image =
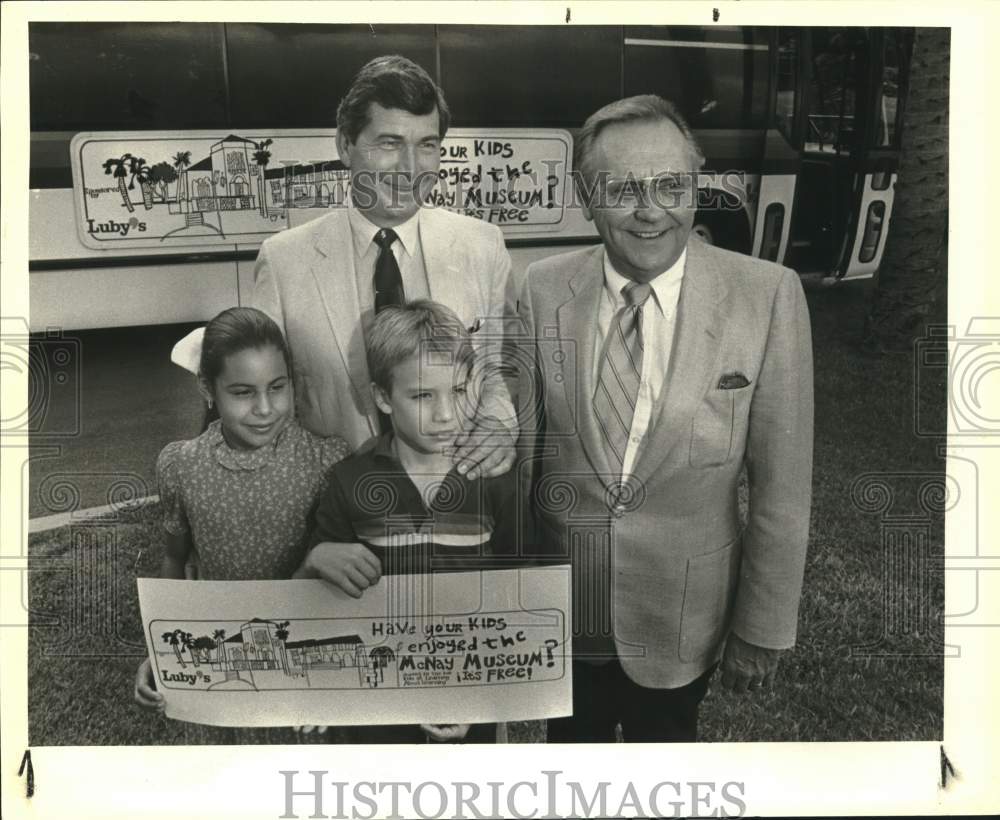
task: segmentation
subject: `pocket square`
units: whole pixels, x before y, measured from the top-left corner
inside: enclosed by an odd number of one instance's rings
[[[726,390],[742,388],[748,386],[750,382],[745,375],[739,372],[734,372],[722,376],[718,384],[718,389]]]

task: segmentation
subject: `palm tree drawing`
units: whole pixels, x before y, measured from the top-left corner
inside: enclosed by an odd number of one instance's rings
[[[179,179],[176,198],[178,202],[187,197],[187,183],[186,168],[190,165],[191,151],[180,151],[175,154],[173,158],[173,166],[178,170]]]
[[[125,153],[119,159],[111,158],[106,160],[103,164],[105,174],[112,174],[117,180],[118,188],[123,200],[123,203],[130,213],[134,212],[134,207],[131,203],[125,181],[129,171],[129,163],[132,158],[131,153]]]
[[[254,142],[255,149],[254,156],[255,162],[259,169],[257,176],[257,185],[260,208],[259,209],[261,216],[268,217],[268,211],[265,196],[264,173],[271,157],[271,152],[266,149],[272,144],[273,140],[269,138],[260,142]]]
[[[142,193],[144,208],[149,211],[152,207],[152,198],[153,194],[150,168],[147,164],[145,159],[140,157],[132,156],[129,163],[129,171],[131,175],[128,187],[129,190],[134,190],[135,182],[139,182]]]
[[[179,664],[184,669],[186,666],[182,656],[179,636],[184,634],[181,630],[175,630],[172,632],[166,632],[162,634],[162,640],[170,645],[173,649]]]
[[[285,642],[289,635],[288,628],[291,622],[287,621],[276,623],[275,637],[281,642],[280,646],[281,662],[283,669],[288,673],[287,655],[287,651],[285,647]]]
[[[217,662],[221,664],[225,669],[226,660],[226,656],[224,643],[226,635],[226,630],[222,629],[216,629],[213,633],[213,639],[215,640],[217,655]]]
[[[192,634],[178,629],[174,631],[178,636],[178,642],[181,650],[188,649],[189,653],[194,641]]]

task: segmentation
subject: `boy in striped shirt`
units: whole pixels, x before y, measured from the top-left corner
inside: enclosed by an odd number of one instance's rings
[[[410,605],[418,610],[425,593],[414,574],[510,566],[518,551],[518,533],[524,531],[524,509],[518,511],[515,474],[470,480],[457,472],[453,459],[457,440],[469,424],[477,406],[476,374],[470,334],[451,310],[434,301],[420,300],[401,306],[384,308],[375,318],[367,339],[367,355],[374,399],[381,412],[391,420],[391,429],[368,441],[355,454],[335,465],[317,513],[317,525],[300,576],[321,576],[356,598],[385,575],[393,598],[411,598]],[[451,724],[443,725],[354,727],[353,742],[495,742],[495,724]]]

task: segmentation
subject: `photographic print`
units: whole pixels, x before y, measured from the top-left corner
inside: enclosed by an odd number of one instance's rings
[[[5,265],[4,370],[5,549],[17,577],[5,589],[4,646],[26,669],[17,761],[39,788],[50,782],[41,760],[119,754],[140,772],[143,759],[246,759],[262,801],[230,804],[278,816],[461,816],[463,804],[486,816],[734,816],[790,812],[823,779],[833,812],[939,811],[957,779],[965,806],[997,806],[962,732],[992,737],[992,713],[981,696],[992,626],[989,481],[994,458],[996,336],[978,227],[988,230],[989,206],[966,172],[985,153],[981,67],[995,23],[982,5],[900,16],[889,3],[812,11],[745,3],[735,8],[497,3],[399,9],[324,5],[235,17],[226,3],[183,14],[19,10],[15,43],[26,70],[4,86],[24,135],[19,197],[4,203],[5,240],[24,260]],[[384,795],[393,766],[406,768],[407,809]],[[881,786],[872,767],[883,753],[900,764]],[[210,764],[192,790],[212,792]],[[779,771],[803,772],[786,793]]]

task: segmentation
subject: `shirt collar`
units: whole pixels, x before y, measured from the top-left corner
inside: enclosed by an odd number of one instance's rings
[[[686,247],[672,266],[651,280],[650,283],[655,301],[662,311],[664,306],[674,303],[668,298],[670,289],[677,287],[683,278],[686,260]],[[621,275],[614,267],[605,249],[604,258],[605,287],[608,295],[616,305],[624,301],[621,291],[631,280]]]
[[[294,418],[289,420],[270,444],[253,450],[232,448],[225,439],[220,419],[213,421],[205,431],[206,440],[214,452],[216,460],[221,466],[234,471],[255,471],[270,465],[291,435],[290,431],[297,425]]]
[[[374,239],[380,228],[366,218],[359,209],[349,206],[348,212],[356,258],[363,258],[372,248],[374,244]],[[418,247],[420,208],[416,213],[405,222],[393,228],[407,254],[411,257],[415,255]]]

